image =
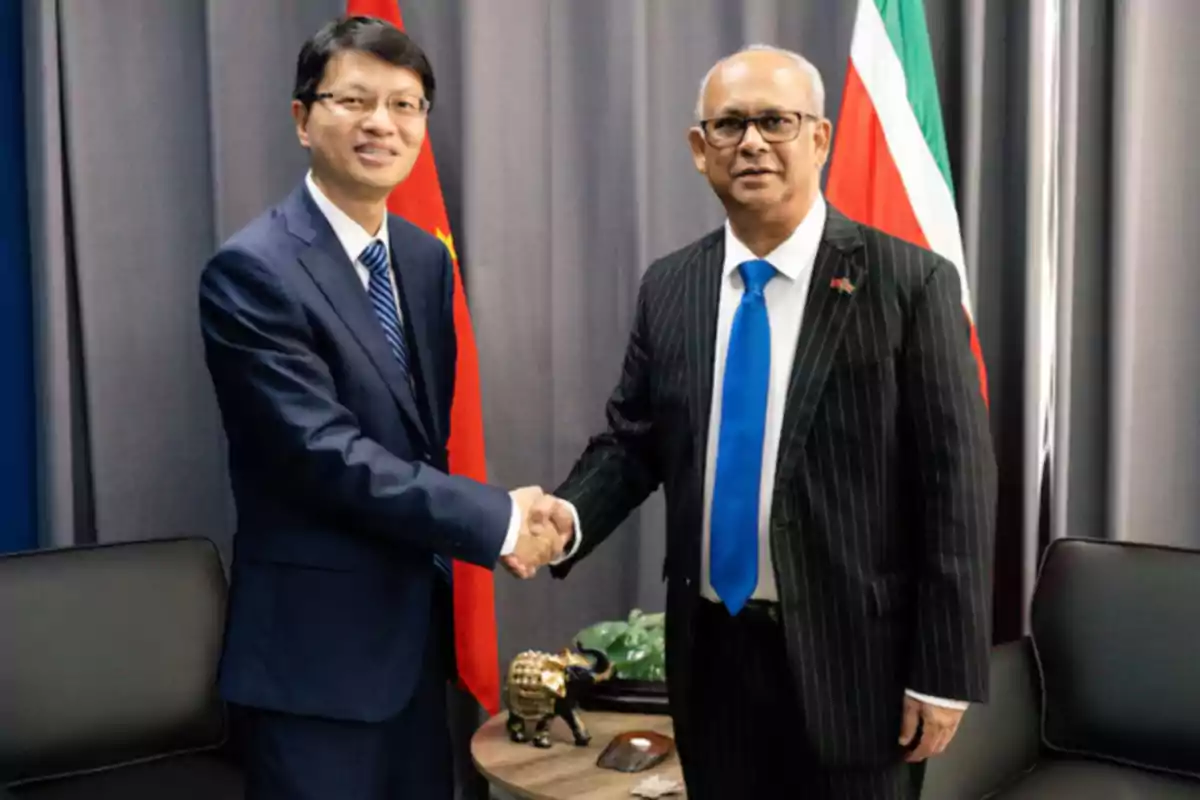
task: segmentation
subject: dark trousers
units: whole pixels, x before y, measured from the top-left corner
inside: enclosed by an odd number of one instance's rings
[[[422,675],[408,705],[398,716],[380,723],[353,722],[309,717],[243,707],[233,709],[234,730],[246,770],[246,800],[451,800],[454,796],[453,762],[446,707],[447,678],[452,672],[452,624],[448,587],[441,586],[436,590],[435,611],[423,659]]]
[[[754,603],[732,618],[723,606],[701,599],[696,618],[688,730],[676,732],[689,800],[734,800],[738,798],[802,798],[806,800],[915,800],[919,795],[920,773],[904,762],[882,770],[832,770],[817,764],[801,723],[803,716],[788,666],[781,626],[773,609]]]

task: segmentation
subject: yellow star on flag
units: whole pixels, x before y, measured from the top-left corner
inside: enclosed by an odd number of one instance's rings
[[[454,244],[452,234],[443,232],[440,227],[435,229],[435,234],[440,241],[445,245],[449,252],[453,261],[457,264],[457,255]]]

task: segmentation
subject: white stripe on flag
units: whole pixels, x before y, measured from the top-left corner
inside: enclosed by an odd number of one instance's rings
[[[860,0],[851,47],[851,60],[866,89],[880,122],[894,162],[899,172],[917,220],[932,250],[955,264],[959,271],[964,309],[971,310],[961,233],[953,195],[935,160],[908,100],[907,83],[902,64],[888,36],[884,22],[873,0]]]

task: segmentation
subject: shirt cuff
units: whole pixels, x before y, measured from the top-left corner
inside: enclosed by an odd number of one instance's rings
[[[573,519],[573,539],[570,548],[563,553],[560,557],[552,561],[550,565],[558,565],[571,558],[575,555],[578,550],[582,540],[582,534],[579,517],[576,509],[573,504],[563,500],[560,500],[571,512]]]
[[[500,551],[500,557],[511,555],[514,551],[520,532],[522,519],[521,518],[520,510],[515,500],[510,499],[511,507],[512,508],[508,530]]]
[[[921,702],[942,707],[959,710],[965,710],[970,704],[966,701],[953,700],[935,697],[918,693],[911,690],[906,690],[906,694],[915,699]]]

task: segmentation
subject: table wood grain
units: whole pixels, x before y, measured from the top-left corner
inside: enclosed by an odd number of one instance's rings
[[[630,790],[651,774],[682,782],[682,774],[677,752],[673,754],[654,768],[636,773],[624,773],[598,767],[596,761],[615,735],[634,730],[647,730],[673,737],[673,726],[669,716],[583,711],[585,722],[592,736],[591,743],[585,747],[575,747],[568,726],[557,717],[551,725],[552,747],[543,750],[529,743],[513,743],[505,730],[506,712],[493,717],[480,728],[473,737],[471,749],[475,765],[494,787],[514,797],[532,800],[613,800],[632,797]],[[686,798],[686,792],[667,796],[672,800]]]

